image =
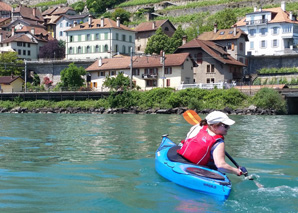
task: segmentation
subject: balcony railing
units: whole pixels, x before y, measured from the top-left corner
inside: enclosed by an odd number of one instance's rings
[[[268,23],[268,19],[259,19],[261,20],[256,20],[246,21],[246,25],[256,25],[267,24]]]
[[[142,74],[142,78],[145,79],[157,79],[157,74]]]

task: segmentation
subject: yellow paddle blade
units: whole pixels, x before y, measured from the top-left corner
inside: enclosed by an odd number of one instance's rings
[[[192,125],[196,125],[196,124],[200,123],[201,119],[199,115],[193,110],[188,110],[184,112],[183,115],[184,119],[190,124]]]

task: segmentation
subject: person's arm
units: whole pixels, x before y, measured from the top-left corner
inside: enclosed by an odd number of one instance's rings
[[[235,168],[226,163],[225,158],[225,152],[224,143],[219,143],[221,144],[217,145],[213,152],[213,156],[214,162],[219,171],[225,173],[230,173],[238,175],[241,175],[241,171],[237,168]]]

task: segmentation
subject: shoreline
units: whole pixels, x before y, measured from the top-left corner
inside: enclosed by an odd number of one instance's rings
[[[20,107],[16,107],[12,109],[0,108],[0,113],[26,113],[31,114],[29,113],[44,114],[183,114],[189,108],[182,107],[167,109],[151,109],[142,110],[137,107],[133,107],[129,109],[121,108],[111,108],[105,109],[104,107],[96,108],[83,109],[79,107],[57,108],[37,108],[31,109]],[[238,109],[234,110],[228,107],[227,107],[222,110],[217,109],[213,109],[195,110],[198,114],[207,114],[212,111],[217,110],[222,111],[230,115],[277,115],[276,111],[271,109],[262,109],[252,105],[246,108]]]

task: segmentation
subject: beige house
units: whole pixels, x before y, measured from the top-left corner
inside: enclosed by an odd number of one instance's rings
[[[193,82],[193,62],[190,58],[188,53],[180,53],[178,54],[170,54],[163,57],[159,55],[157,56],[135,56],[132,58],[133,62],[132,77],[132,81],[143,90],[148,90],[159,87],[169,87],[177,89],[180,84],[184,83],[188,83],[188,84]],[[104,91],[109,89],[105,87],[104,89],[103,84],[107,76],[114,77],[121,72],[126,76],[131,76],[130,69],[131,57],[122,57],[118,58],[104,59],[99,59],[85,70],[91,75],[91,81],[90,86],[96,91]]]
[[[232,57],[241,62],[247,64],[247,61],[245,48],[245,44],[248,40],[248,35],[243,31],[239,28],[237,28],[237,25],[234,25],[233,28],[227,29],[222,29],[218,30],[216,24],[213,31],[203,33],[197,37],[198,39],[203,40],[212,41],[224,47],[225,47],[226,52],[232,56]]]
[[[173,25],[169,20],[155,20],[157,21],[144,22],[139,24],[135,29],[136,33],[135,48],[135,52],[138,53],[144,53],[149,39],[151,36],[155,34],[156,30],[160,27],[164,33],[170,37],[173,35],[176,30],[176,29]]]
[[[229,54],[226,52],[222,46],[210,41],[201,40],[196,38],[184,44],[177,49],[175,53],[189,53],[191,58],[195,61],[196,65],[194,68],[194,77],[195,83],[218,83],[223,82],[227,83],[238,82],[242,81],[243,75],[243,68],[245,65],[235,59]]]
[[[16,92],[21,92],[24,81],[20,76],[16,76],[10,75],[12,76],[0,76],[0,82],[1,92],[9,93]]]

